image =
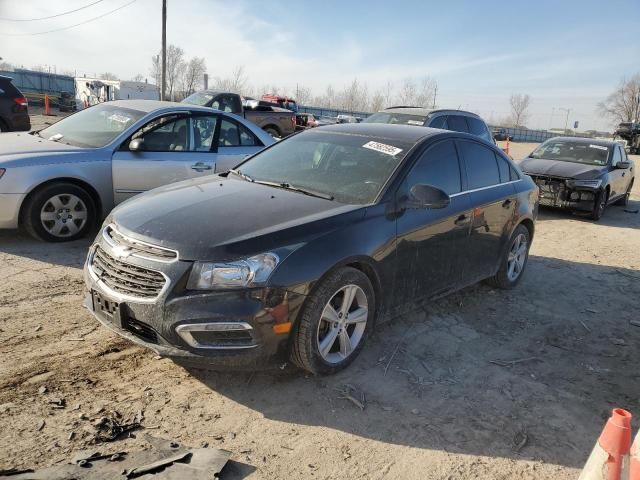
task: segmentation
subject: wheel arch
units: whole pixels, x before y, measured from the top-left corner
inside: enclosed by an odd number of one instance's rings
[[[262,127],[261,128],[265,131],[267,131],[267,129],[271,129],[278,133],[278,137],[282,135],[281,129],[276,125],[272,123],[268,123],[270,124],[265,125]]]
[[[56,177],[42,182],[34,186],[27,194],[21,204],[19,214],[19,224],[23,224],[26,205],[36,192],[45,187],[59,183],[70,183],[82,188],[85,189],[95,203],[96,211],[96,222],[101,220],[103,213],[103,203],[97,190],[89,183],[81,179],[73,177]]]

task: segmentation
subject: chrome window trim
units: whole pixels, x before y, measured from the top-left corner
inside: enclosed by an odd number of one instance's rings
[[[93,270],[93,261],[96,249],[94,245],[90,251],[87,260],[87,269],[92,279],[100,289],[116,300],[121,301],[133,301],[137,303],[154,303],[169,289],[171,282],[168,276],[162,272],[144,267],[146,269],[162,275],[165,280],[165,284],[156,297],[150,298],[137,297],[120,293],[112,289],[101,280]],[[131,265],[135,266],[137,265],[131,264]]]
[[[175,330],[178,335],[188,344],[193,348],[213,350],[240,350],[256,348],[259,344],[233,346],[231,345],[220,346],[204,345],[198,342],[193,336],[191,332],[196,331],[236,331],[253,330],[252,326],[246,322],[215,322],[211,323],[207,323],[185,324],[179,325]]]
[[[522,179],[518,179],[518,180],[511,181],[493,185],[478,188],[469,190],[467,190],[449,195],[450,198],[460,196],[465,194],[477,192],[502,186],[502,185],[506,185],[516,183],[522,181]]]
[[[107,234],[107,229],[111,229],[121,236],[131,241],[131,243],[137,243],[157,249],[175,253],[175,259],[166,260],[153,257],[149,257],[131,252],[130,256],[133,257],[156,262],[168,264],[177,262],[179,259],[179,253],[177,250],[152,244],[147,242],[131,238],[118,230],[114,224],[108,224],[102,231],[102,237],[109,247],[113,249],[117,247],[117,243],[116,245]]]

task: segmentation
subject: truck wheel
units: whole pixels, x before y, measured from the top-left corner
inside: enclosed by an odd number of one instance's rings
[[[23,216],[23,223],[28,233],[35,238],[50,242],[60,242],[71,241],[82,237],[87,234],[94,224],[97,216],[95,203],[92,198],[83,188],[71,183],[56,183],[45,186],[34,193],[26,203]]]
[[[359,354],[374,323],[375,313],[375,297],[373,287],[367,276],[356,268],[344,267],[330,274],[307,299],[299,320],[292,342],[291,360],[300,367],[314,374],[333,374],[348,366]]]
[[[606,207],[608,199],[608,190],[601,190],[596,196],[593,209],[590,216],[595,221],[599,220],[602,216]]]
[[[280,138],[281,136],[280,132],[279,131],[276,127],[270,126],[268,126],[264,128],[265,132],[272,136],[273,137]]]

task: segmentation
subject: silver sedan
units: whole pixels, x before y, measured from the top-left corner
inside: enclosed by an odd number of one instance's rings
[[[74,114],[38,132],[0,134],[0,229],[12,229],[22,225],[32,236],[48,241],[69,241],[83,236],[116,205],[139,193],[174,182],[227,171],[254,153],[273,143],[274,139],[254,124],[238,116],[209,108],[177,103],[139,100],[124,100],[100,104]]]

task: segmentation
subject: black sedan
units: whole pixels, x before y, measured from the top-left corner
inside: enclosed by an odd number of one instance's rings
[[[520,162],[521,169],[532,177],[540,189],[540,205],[564,208],[588,213],[593,220],[600,219],[607,205],[612,204],[626,205],[633,186],[635,173],[634,165],[620,145],[612,141],[571,137],[555,137],[544,142],[525,159]]]
[[[377,124],[343,124],[309,130],[274,144],[225,174],[174,184],[145,193],[117,207],[107,219],[89,253],[84,270],[88,290],[85,304],[101,322],[126,338],[187,364],[210,368],[233,367],[257,368],[289,359],[314,374],[334,373],[348,365],[359,353],[376,323],[408,310],[418,301],[440,296],[486,278],[502,289],[514,287],[522,276],[533,236],[539,190],[498,148],[468,134],[425,128]]]

